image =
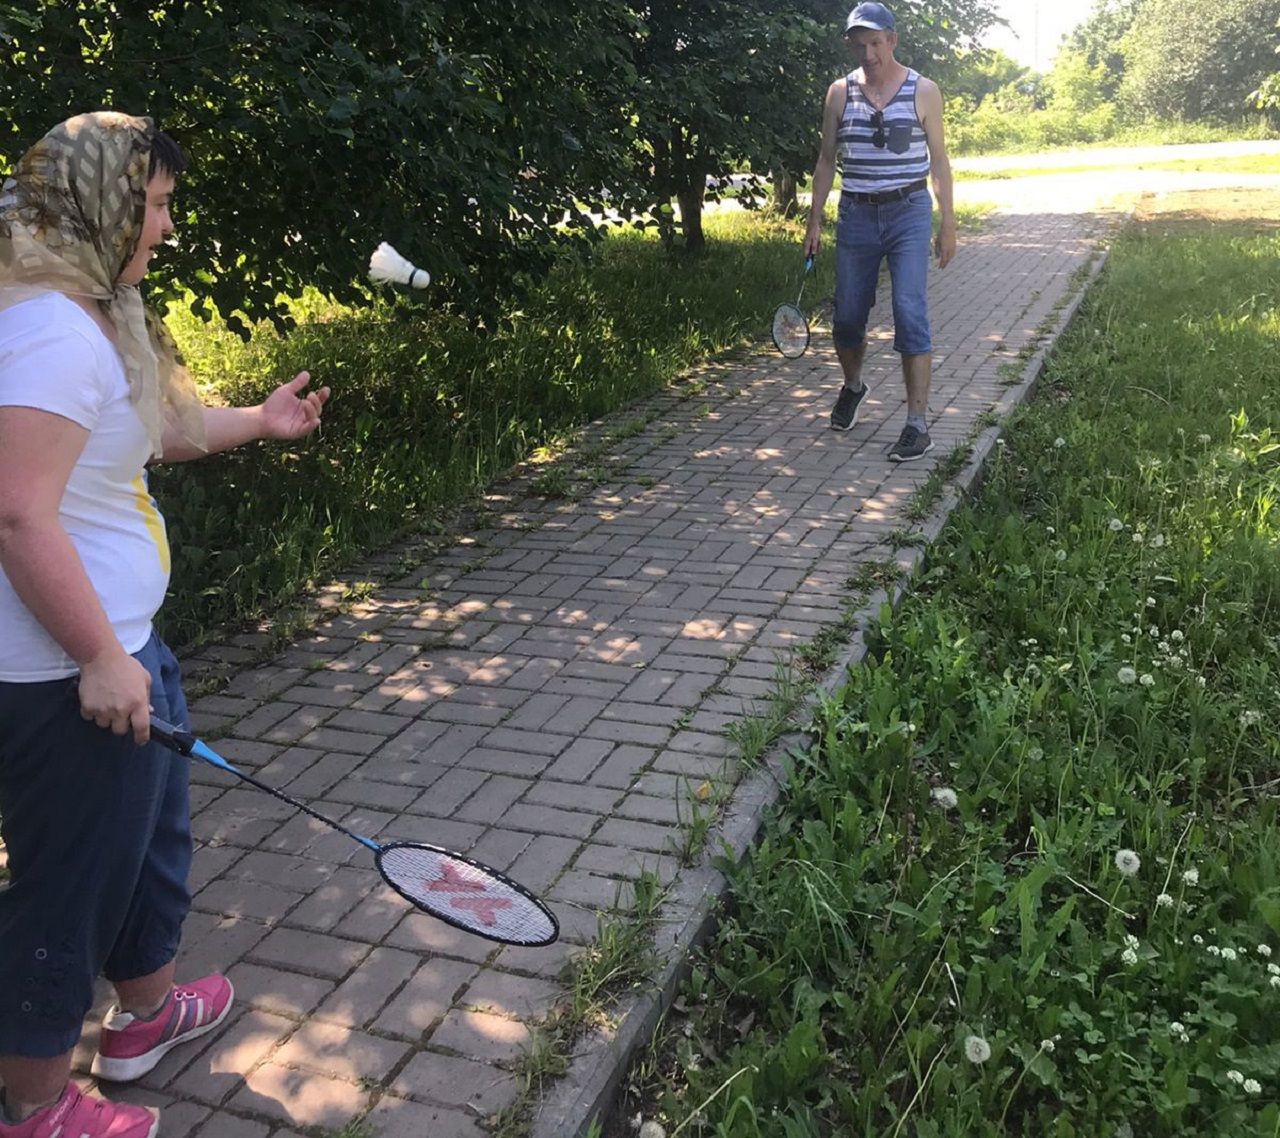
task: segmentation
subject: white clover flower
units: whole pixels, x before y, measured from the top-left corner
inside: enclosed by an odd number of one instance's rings
[[[1040,1048],[1043,1052],[1052,1053],[1055,1049],[1056,1045],[1054,1040],[1051,1038],[1046,1038],[1041,1041]]]
[[[1272,962],[1267,964],[1267,972],[1271,975],[1280,977],[1280,965]]]
[[[1055,527],[1048,525],[1045,528],[1046,534],[1051,536],[1056,533]]]
[[[1226,1072],[1226,1079],[1231,1082],[1237,1085],[1242,1085],[1245,1079],[1242,1073],[1233,1069]]]
[[[1117,673],[1117,678],[1120,683],[1127,685],[1135,683],[1138,677],[1136,670],[1130,666],[1122,666]]]
[[[1113,532],[1118,532],[1124,529],[1124,523],[1118,518],[1113,517],[1108,523],[1109,529]]]
[[[1233,962],[1237,959],[1238,955],[1235,949],[1228,946],[1221,949],[1221,955],[1222,959]]]
[[[1127,633],[1123,633],[1121,637],[1123,643],[1127,645],[1132,645],[1132,637]]]
[[[1280,976],[1273,975],[1269,977],[1269,984],[1274,988],[1280,988]]]
[[[1202,688],[1206,686],[1206,679],[1202,674],[1196,677],[1197,685]]]
[[[1145,539],[1144,534],[1140,531],[1135,531],[1132,536],[1132,539],[1135,544],[1142,544]]]
[[[996,441],[996,445],[999,447],[1004,447],[1006,444],[1006,440],[1003,438],[998,438]]]
[[[1244,1091],[1249,1094],[1259,1094],[1262,1088],[1259,1082],[1255,1079],[1249,1078],[1244,1081],[1243,1086]]]
[[[1175,1021],[1170,1023],[1169,1030],[1171,1037],[1177,1041],[1184,1043],[1189,1042],[1190,1036],[1185,1026],[1181,1022]]]
[[[1149,635],[1153,638],[1159,638],[1159,628],[1154,624],[1149,627],[1148,631]]]
[[[1156,603],[1155,598],[1151,596],[1148,596],[1145,601],[1146,607],[1154,607]],[[1155,635],[1154,631],[1151,635]]]
[[[973,1064],[980,1064],[986,1062],[991,1057],[991,1047],[985,1039],[976,1035],[969,1035],[964,1042],[965,1057]]]
[[[1154,685],[1154,676],[1150,673],[1144,673],[1139,678],[1140,684],[1145,687],[1150,687]]]
[[[1181,643],[1184,639],[1184,633],[1179,629],[1174,629],[1170,634],[1170,639],[1176,643]]]
[[[1128,1122],[1122,1122],[1116,1128],[1112,1138],[1134,1138],[1132,1127]]]
[[[1127,947],[1135,949],[1139,946],[1140,942],[1136,936],[1131,934],[1126,934],[1124,937],[1124,942]]]
[[[1197,868],[1191,867],[1184,871],[1182,875],[1182,879],[1185,884],[1192,887],[1199,885],[1199,874]]]
[[[1199,934],[1194,934],[1192,939],[1194,944],[1199,945],[1203,944],[1203,937]]]
[[[1066,445],[1066,439],[1060,436],[1055,439],[1053,445],[1056,448],[1060,448]]]
[[[638,1138],[666,1138],[666,1131],[658,1122],[651,1120],[643,1123],[640,1128],[638,1134]]]
[[[1174,906],[1174,899],[1170,894],[1162,892],[1156,897],[1156,904],[1158,908],[1167,908]]]
[[[1269,944],[1261,943],[1255,948],[1258,954],[1264,957],[1270,957],[1272,954],[1272,950]]]
[[[934,787],[931,792],[931,797],[934,803],[944,810],[950,810],[956,808],[958,801],[958,797],[954,789],[947,787]]]
[[[1211,440],[1211,435],[1204,433],[1202,433],[1197,436],[1197,441],[1202,445],[1208,444]]]
[[[1222,951],[1220,947],[1216,945],[1208,945],[1206,951],[1211,955],[1217,957],[1221,955]]]
[[[1130,966],[1135,965],[1138,960],[1138,956],[1136,952],[1133,948],[1126,948],[1121,955],[1121,959],[1124,964]]]
[[[1245,729],[1256,726],[1261,722],[1262,716],[1260,712],[1256,710],[1246,710],[1240,713],[1239,720],[1241,727]]]
[[[1124,876],[1129,877],[1137,874],[1141,866],[1141,861],[1139,855],[1131,849],[1119,849],[1115,855],[1114,862],[1116,869]]]

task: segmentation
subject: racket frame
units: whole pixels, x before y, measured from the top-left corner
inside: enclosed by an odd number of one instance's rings
[[[555,915],[528,889],[504,874],[481,862],[450,850],[427,843],[401,841],[382,844],[375,855],[375,864],[385,883],[413,907],[463,931],[491,940],[520,947],[541,947],[553,943],[559,936],[559,926]],[[552,931],[549,937],[539,940],[516,940],[487,933],[481,929],[451,917],[445,913],[425,906],[396,884],[383,867],[382,860],[384,855],[398,849],[426,850],[477,869],[532,902],[549,920]]]
[[[814,256],[809,254],[805,256],[803,272],[799,291],[795,303],[785,303],[778,305],[774,312],[771,328],[771,337],[776,348],[786,359],[800,359],[807,351],[811,342],[811,330],[807,318],[799,307],[808,276],[814,265]],[[788,311],[794,313],[804,330],[804,341],[799,351],[789,350],[783,346],[783,342],[778,333],[779,319]]]
[[[559,937],[559,923],[553,912],[528,889],[488,865],[451,850],[426,843],[404,842],[379,843],[348,828],[280,790],[235,767],[192,733],[168,723],[153,715],[150,720],[151,739],[185,757],[196,757],[285,802],[369,849],[374,853],[375,867],[384,881],[414,908],[461,930],[494,942],[520,946],[539,947],[553,943]],[[516,941],[484,931],[424,905],[410,896],[393,882],[382,867],[382,854],[396,848],[425,849],[474,868],[510,888],[533,903],[549,920],[552,932],[548,938],[538,941]]]

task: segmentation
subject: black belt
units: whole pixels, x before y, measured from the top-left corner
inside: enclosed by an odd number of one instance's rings
[[[843,191],[843,195],[856,202],[866,204],[881,204],[902,199],[919,190],[927,189],[927,179],[921,179],[908,185],[895,189],[871,193],[851,191]]]

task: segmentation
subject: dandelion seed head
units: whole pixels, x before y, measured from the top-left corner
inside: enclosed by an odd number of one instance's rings
[[[1060,563],[1064,562],[1067,558],[1067,553],[1065,549],[1058,549],[1055,554],[1055,559]]]
[[[1135,669],[1130,666],[1122,666],[1117,673],[1117,678],[1120,683],[1127,685],[1135,683],[1138,677]]]
[[[1127,877],[1136,875],[1140,871],[1141,863],[1139,855],[1131,849],[1121,849],[1116,852],[1114,859],[1115,868],[1123,875]]]
[[[958,803],[958,797],[954,789],[947,787],[935,787],[931,792],[931,797],[934,803],[944,810],[954,809]]]
[[[1055,448],[1061,448],[1066,445],[1066,439],[1060,436],[1055,439],[1053,444]]]
[[[979,1064],[986,1062],[991,1057],[991,1047],[985,1039],[976,1035],[969,1035],[964,1042],[965,1055],[970,1063]]]
[[[1154,685],[1154,676],[1150,673],[1145,673],[1140,676],[1139,681],[1142,686],[1146,687],[1150,687]]]
[[[1116,533],[1124,529],[1124,523],[1119,518],[1113,517],[1108,524],[1111,531]]]
[[[1174,629],[1170,634],[1170,639],[1176,643],[1181,643],[1184,639],[1184,633],[1179,629]]]
[[[1161,548],[1165,543],[1165,538],[1163,534],[1158,533],[1153,536],[1151,543],[1153,548]]]
[[[1183,872],[1182,877],[1184,884],[1191,886],[1197,886],[1199,883],[1199,874],[1198,869],[1194,867],[1190,867]]]
[[[1211,440],[1211,436],[1205,433],[1197,434],[1197,441],[1202,445],[1207,445]]]

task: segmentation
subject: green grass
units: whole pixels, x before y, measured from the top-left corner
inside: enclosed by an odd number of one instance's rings
[[[1230,224],[1163,226],[1121,235],[1099,285],[1049,366],[1038,402],[1015,416],[978,499],[959,510],[898,613],[885,608],[869,633],[870,657],[816,714],[813,747],[795,755],[788,793],[743,870],[732,872],[731,914],[696,963],[682,1005],[692,1010],[668,1036],[639,1106],[685,1135],[749,1138],[852,1136],[1258,1136],[1278,1133],[1280,972],[1280,740],[1274,710],[1280,687],[1280,412],[1273,397],[1280,332],[1273,282],[1280,235]]]
[[[1207,171],[1224,174],[1280,175],[1280,153],[1217,159],[1189,159],[1142,162],[1124,166],[1125,169],[1171,171],[1185,173]],[[958,181],[1000,180],[1027,177],[1085,173],[1099,173],[1116,169],[1115,165],[1081,163],[1068,166],[1045,167],[1013,166],[990,170],[958,170],[953,174]]]

